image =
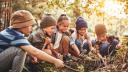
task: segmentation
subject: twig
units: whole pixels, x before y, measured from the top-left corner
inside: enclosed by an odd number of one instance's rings
[[[71,66],[65,65],[65,67],[76,72],[79,72],[79,70],[69,67]]]

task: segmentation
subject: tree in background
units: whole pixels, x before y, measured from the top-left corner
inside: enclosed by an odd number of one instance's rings
[[[75,21],[78,16],[82,16],[86,19],[89,24],[89,31],[92,32],[93,32],[93,26],[98,23],[101,23],[106,24],[110,34],[114,34],[118,35],[120,34],[127,28],[128,24],[128,1],[126,0],[13,0],[12,6],[13,8],[13,10],[25,9],[28,10],[33,13],[34,16],[38,19],[40,19],[43,14],[47,14],[49,13],[53,15],[56,19],[58,18],[60,14],[65,13],[69,16],[71,20],[71,24],[70,27],[74,27],[75,25]]]

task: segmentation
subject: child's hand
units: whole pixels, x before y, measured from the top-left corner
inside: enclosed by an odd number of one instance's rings
[[[121,43],[120,43],[115,47],[118,49],[122,47]]]
[[[45,43],[43,44],[47,44],[46,45],[50,43],[51,43],[51,39],[48,37],[45,38]]]
[[[38,59],[37,58],[33,56],[32,58],[32,62],[33,64],[38,63]]]
[[[96,49],[93,47],[92,46],[90,50],[92,53],[96,53]]]

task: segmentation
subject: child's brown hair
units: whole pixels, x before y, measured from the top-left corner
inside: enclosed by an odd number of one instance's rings
[[[64,20],[69,20],[69,19],[66,14],[61,14],[59,18],[58,19],[57,23],[58,23]]]

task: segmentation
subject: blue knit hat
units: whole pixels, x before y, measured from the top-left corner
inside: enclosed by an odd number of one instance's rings
[[[76,30],[80,30],[79,29],[84,27],[87,28],[88,28],[87,23],[84,19],[85,18],[79,17],[78,17],[76,21]]]

